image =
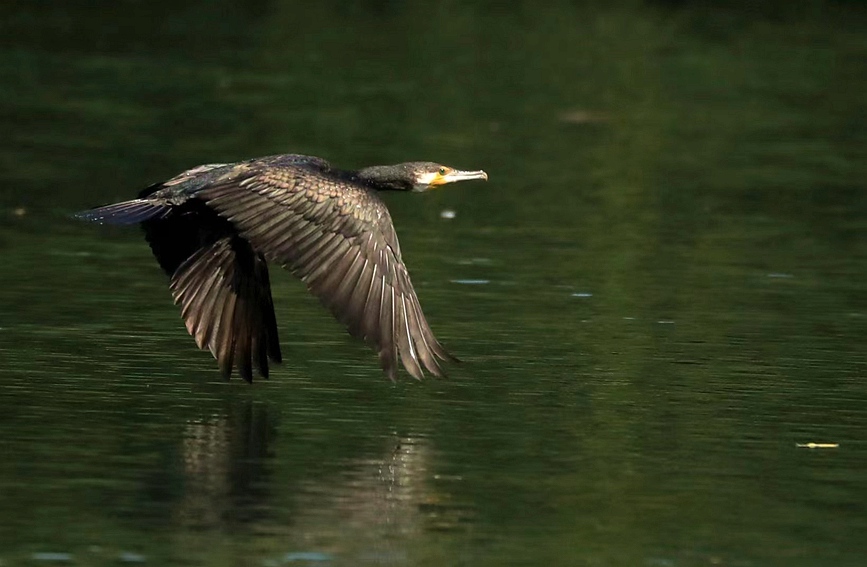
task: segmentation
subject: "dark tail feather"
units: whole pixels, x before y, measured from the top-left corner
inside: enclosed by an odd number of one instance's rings
[[[91,210],[76,213],[72,216],[80,220],[93,221],[102,224],[135,224],[148,220],[161,218],[167,214],[171,207],[165,204],[156,203],[142,199],[137,199],[96,208]]]

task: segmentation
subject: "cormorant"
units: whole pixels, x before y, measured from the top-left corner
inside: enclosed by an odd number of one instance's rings
[[[438,360],[455,360],[435,338],[424,316],[403,260],[389,211],[376,192],[386,190],[424,191],[450,182],[487,178],[485,171],[463,171],[429,162],[413,162],[348,171],[337,169],[319,157],[290,154],[252,159],[238,163],[201,165],[141,191],[139,198],[78,213],[76,218],[111,224],[140,224],[160,266],[171,278],[170,287],[176,304],[180,304],[187,329],[201,349],[209,348],[227,379],[235,366],[246,381],[252,381],[254,367],[267,379],[269,362],[282,360],[267,264],[272,261],[291,269],[353,335],[371,344],[378,352],[382,369],[394,381],[398,357],[412,377],[423,378],[423,368],[437,376],[445,375]]]

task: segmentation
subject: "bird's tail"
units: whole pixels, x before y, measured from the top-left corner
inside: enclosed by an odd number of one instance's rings
[[[144,199],[132,200],[105,206],[73,214],[73,217],[82,220],[97,222],[101,224],[134,224],[149,220],[163,218],[172,208],[166,204],[157,203]]]

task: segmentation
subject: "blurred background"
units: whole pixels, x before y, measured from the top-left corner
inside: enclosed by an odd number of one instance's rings
[[[111,2],[4,0],[0,13],[0,565],[68,562],[90,565],[406,565],[859,566],[867,563],[867,283],[867,9],[861,1],[701,1],[495,2],[132,0]],[[374,354],[347,334],[290,274],[275,269],[271,276],[286,362],[265,382],[222,381],[215,363],[186,333],[163,276],[138,230],[87,225],[68,218],[71,212],[133,197],[140,189],[200,163],[227,162],[276,153],[312,153],[347,169],[416,159],[489,172],[489,183],[462,184],[424,195],[386,195],[407,262],[431,327],[462,361],[447,380],[384,380]]]

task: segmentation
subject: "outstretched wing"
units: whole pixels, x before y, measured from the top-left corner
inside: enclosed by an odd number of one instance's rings
[[[236,237],[226,237],[199,249],[179,266],[171,277],[171,288],[175,303],[180,305],[187,330],[201,349],[208,349],[218,361],[224,376],[228,377],[236,364],[241,376],[248,382],[252,381],[254,364],[264,378],[268,378],[268,358],[280,363],[281,356],[266,262],[249,248],[249,244]]]
[[[282,361],[266,260],[261,255],[254,252],[248,242],[239,237],[233,226],[199,201],[194,199],[172,208],[168,215],[142,222],[147,240],[160,265],[171,278],[171,288],[175,303],[180,305],[186,327],[200,348],[210,350],[217,360],[224,375],[228,377],[236,365],[242,378],[249,382],[253,376],[252,369],[255,364],[263,378],[269,375],[268,360]]]
[[[395,378],[398,357],[411,375],[420,380],[423,376],[422,366],[437,377],[445,375],[438,361],[453,359],[435,338],[424,316],[401,256],[398,241],[387,208],[375,194],[349,180],[341,179],[315,168],[294,165],[276,166],[272,163],[267,167],[253,168],[217,179],[195,195],[233,225],[254,250],[267,258],[289,267],[355,336],[372,344],[378,351],[382,368],[391,379]]]

